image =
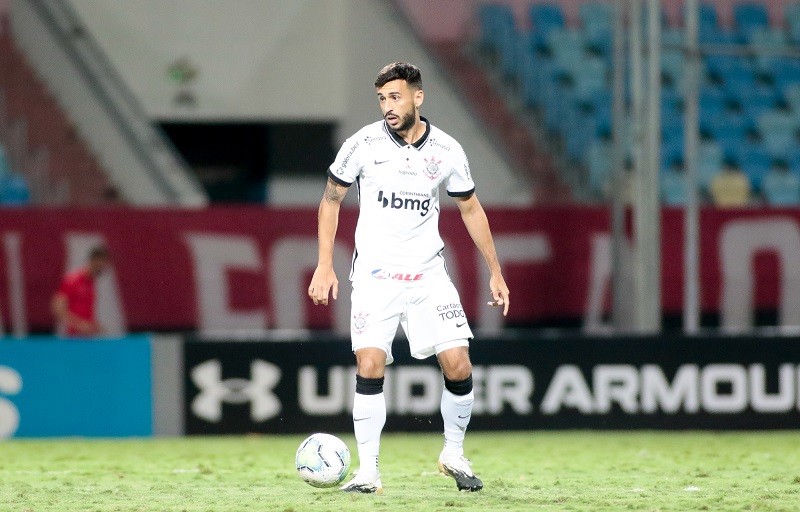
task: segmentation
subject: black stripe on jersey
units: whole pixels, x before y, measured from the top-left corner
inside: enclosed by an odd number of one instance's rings
[[[330,179],[336,183],[342,186],[346,187],[350,187],[353,183],[347,182],[338,177],[329,169],[328,168],[327,174]]]
[[[473,188],[467,191],[459,192],[455,192],[447,191],[447,194],[451,197],[461,197],[468,198],[472,196],[475,192],[475,187],[473,187]]]
[[[426,127],[424,134],[418,140],[410,144],[419,150],[427,141],[429,137],[431,129],[431,123],[424,117],[420,116],[420,120],[424,122]],[[388,128],[388,124],[384,121],[383,127],[385,132],[388,134],[398,147],[404,147],[408,144],[395,132]]]

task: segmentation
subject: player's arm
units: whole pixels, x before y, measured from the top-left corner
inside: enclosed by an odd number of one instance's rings
[[[493,300],[487,304],[494,306],[503,306],[503,316],[507,315],[509,307],[509,291],[502,275],[487,217],[476,195],[474,193],[467,197],[455,197],[462,219],[474,243],[483,256],[488,266],[490,273],[490,287]]]
[[[348,188],[336,182],[329,178],[318,210],[318,264],[314,272],[308,291],[309,296],[315,305],[319,304],[328,305],[329,294],[332,294],[333,300],[338,298],[338,281],[333,268],[333,260],[334,244],[341,204],[347,192]]]

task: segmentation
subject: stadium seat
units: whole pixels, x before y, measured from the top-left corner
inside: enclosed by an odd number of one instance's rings
[[[795,83],[787,86],[782,90],[783,98],[795,117],[800,117],[800,83]]]
[[[737,152],[736,161],[741,169],[749,179],[753,189],[757,191],[760,190],[762,179],[772,168],[772,159],[760,144],[750,143],[742,143],[739,147]]]
[[[546,37],[546,41],[547,49],[558,66],[563,70],[571,74],[582,65],[586,57],[584,34],[578,30],[570,29],[553,29]]]
[[[771,73],[773,65],[776,61],[786,60],[785,56],[779,54],[778,52],[785,51],[788,47],[787,37],[784,31],[780,29],[765,27],[767,28],[756,28],[750,33],[749,42],[754,47],[756,69],[762,73]]]
[[[532,5],[529,10],[529,14],[532,30],[540,34],[546,39],[551,31],[565,28],[564,16],[558,4],[541,3]]]
[[[613,33],[614,13],[613,6],[605,2],[589,2],[583,3],[579,6],[579,15],[582,29],[586,37],[587,44],[600,51],[601,55],[606,55],[610,49],[611,41],[611,34]]]
[[[790,3],[786,5],[784,13],[785,24],[787,26],[789,38],[793,43],[800,43],[800,3]]]
[[[742,3],[734,5],[733,9],[735,25],[738,30],[744,37],[749,39],[751,33],[759,29],[769,27],[769,22],[766,8],[763,3],[754,3]]]
[[[585,102],[591,100],[595,93],[601,92],[608,89],[608,79],[607,81],[608,68],[606,62],[599,57],[584,59],[581,65],[573,69],[572,76],[574,83],[575,96],[578,101]]]
[[[723,163],[723,154],[722,149],[718,143],[714,142],[702,142],[698,148],[697,167],[697,181],[702,190],[707,190],[710,186],[712,178],[722,169]]]
[[[661,55],[661,70],[666,84],[671,84],[676,87],[681,83],[684,75],[685,64],[682,50],[672,49],[670,50],[664,50]]]
[[[771,158],[788,161],[791,152],[798,144],[797,132],[799,124],[798,119],[788,112],[774,111],[770,111],[761,114],[757,119],[756,126],[764,144],[765,149]]]
[[[785,95],[785,90],[792,84],[800,83],[800,59],[784,56],[780,56],[770,59],[766,74],[771,77],[775,86],[781,93]]]
[[[767,203],[773,206],[794,206],[800,203],[800,178],[797,173],[791,171],[787,168],[773,168],[763,177],[761,190]]]
[[[505,33],[514,30],[515,25],[513,13],[509,5],[501,4],[481,4],[478,8],[478,15],[480,30],[480,44],[483,49],[493,51],[498,51],[500,46],[500,37]]]
[[[592,191],[596,193],[602,193],[606,186],[611,173],[611,145],[605,141],[595,140],[591,145],[589,149],[589,186]]]
[[[685,173],[681,170],[672,168],[674,169],[663,170],[660,174],[661,201],[665,204],[670,205],[680,205],[686,202],[687,185]]]
[[[775,109],[781,99],[774,87],[758,84],[752,84],[748,87],[740,86],[733,86],[729,89],[726,87],[729,99],[738,104],[745,115],[748,123],[754,127],[757,119],[762,113]]]
[[[699,35],[699,42],[703,44],[712,44],[716,45],[733,44],[739,44],[743,42],[743,37],[737,32],[721,29],[709,29],[705,30],[701,29]]]
[[[17,173],[11,172],[0,177],[0,204],[7,206],[21,206],[29,204],[30,200],[30,192],[26,181],[23,176]]]
[[[661,34],[661,42],[664,48],[664,51],[669,50],[680,50],[681,45],[684,43],[685,33],[681,28],[674,28],[668,27],[663,30]]]

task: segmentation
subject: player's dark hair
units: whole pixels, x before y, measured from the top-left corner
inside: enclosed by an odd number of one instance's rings
[[[407,82],[408,86],[421,90],[422,86],[421,72],[417,66],[409,63],[399,62],[395,62],[384,67],[379,73],[374,85],[377,88],[381,88],[387,83],[399,79]]]
[[[89,255],[89,259],[93,260],[98,259],[110,259],[110,254],[107,248],[103,245],[96,245],[91,248]]]

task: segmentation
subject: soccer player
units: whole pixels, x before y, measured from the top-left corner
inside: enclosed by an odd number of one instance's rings
[[[456,289],[447,274],[443,253],[444,245],[438,230],[440,184],[445,184],[448,195],[455,199],[465,226],[490,269],[491,306],[502,307],[505,316],[509,307],[509,291],[502,275],[485,212],[477,198],[466,155],[459,143],[418,113],[424,99],[420,69],[409,63],[393,63],[380,70],[375,85],[383,119],[364,127],[344,143],[328,172],[328,182],[318,211],[319,260],[307,293],[315,304],[326,305],[338,296],[338,281],[333,269],[333,249],[341,202],[353,182],[358,186],[360,213],[355,233],[355,250],[351,267],[352,295],[351,340],[357,363],[353,419],[360,463],[357,475],[340,489],[347,492],[378,493],[383,492],[378,467],[380,436],[387,416],[383,390],[385,366],[393,361],[391,346],[399,323],[408,339],[412,356],[421,359],[436,354],[445,379],[440,411],[444,421],[444,447],[439,457],[439,470],[456,480],[458,490],[479,491],[483,485],[464,456],[463,443],[473,404],[472,368],[467,347],[472,336]]]
[[[90,251],[87,265],[66,274],[63,279],[59,289],[53,297],[51,307],[58,324],[57,331],[69,337],[93,337],[102,333],[102,329],[95,317],[95,279],[108,269],[111,263],[111,259],[108,251],[105,246],[99,245],[94,247]]]

